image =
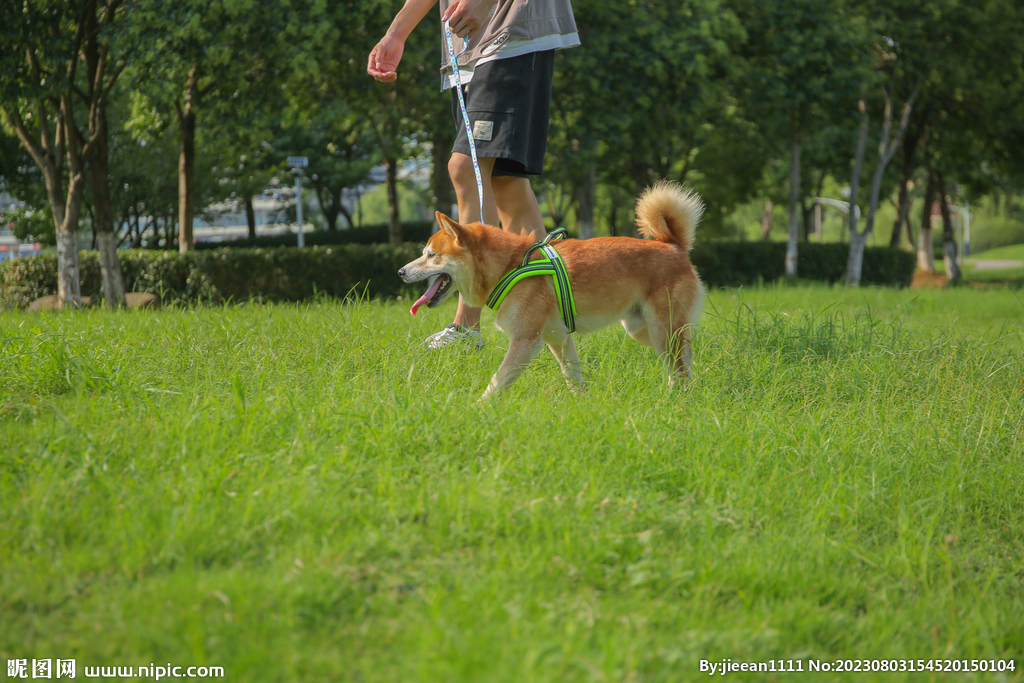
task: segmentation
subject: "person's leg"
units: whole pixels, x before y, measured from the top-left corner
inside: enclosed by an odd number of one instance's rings
[[[546,235],[542,216],[537,199],[528,178],[504,175],[492,177],[491,182],[499,216],[501,220],[501,228],[511,233],[531,236],[537,241],[543,240]]]
[[[490,176],[495,159],[479,159],[484,186],[485,216],[483,223],[497,226],[499,216],[502,229],[511,233],[529,235],[539,242],[546,234],[539,205],[529,179],[515,176]],[[478,219],[476,214],[471,212],[479,202],[471,158],[455,152],[449,164],[449,170],[456,188],[456,194],[459,204],[459,222],[471,222]],[[469,307],[460,297],[454,323],[479,332],[481,312],[479,308]],[[463,206],[467,206],[470,218],[463,220]],[[484,174],[485,161],[488,170]]]
[[[499,212],[496,206],[491,175],[495,159],[491,158],[478,158],[484,193],[484,207],[482,219],[479,208],[479,195],[471,156],[454,151],[447,167],[455,189],[459,213],[458,220],[462,223],[481,221],[490,225],[499,225]],[[464,303],[460,295],[454,323],[463,327],[479,331],[481,312],[479,308],[470,307]]]
[[[496,206],[491,174],[495,162],[494,158],[478,158],[484,194],[484,204],[482,217],[479,205],[479,195],[471,156],[458,152],[453,152],[448,165],[449,174],[454,186],[458,208],[458,222],[463,223],[470,223],[478,221],[497,226],[499,221],[499,214]]]
[[[484,206],[481,216],[474,173],[456,91],[452,90],[452,109],[458,131],[449,167],[459,207],[459,221],[464,223],[479,220],[491,225],[501,225],[505,230],[519,234],[531,234],[537,239],[543,239],[545,232],[538,203],[528,179],[520,174],[542,173],[548,128],[551,82],[553,70],[552,50],[484,63],[475,70],[473,83],[465,90],[467,97],[466,106],[475,125],[480,124],[481,134],[475,135],[484,188]],[[454,324],[470,330],[479,337],[480,310],[465,305],[460,296]],[[440,348],[459,335],[459,328],[447,328],[455,331],[438,333],[427,340],[430,348]],[[493,176],[497,156],[501,158],[500,164],[514,164],[514,169],[504,168]]]

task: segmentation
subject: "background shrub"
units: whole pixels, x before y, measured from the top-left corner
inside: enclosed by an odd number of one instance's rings
[[[277,301],[298,301],[321,293],[334,297],[343,297],[353,290],[374,297],[395,297],[404,285],[397,275],[397,270],[420,254],[421,249],[410,243],[396,247],[378,244],[296,249],[228,249],[195,251],[184,254],[167,251],[120,251],[119,256],[127,290],[159,294],[164,304],[205,302],[244,301],[254,298]],[[56,255],[48,254],[0,264],[0,309],[22,308],[38,297],[56,293]],[[102,285],[98,252],[81,252],[81,293],[100,298]]]
[[[186,253],[140,250],[119,252],[127,290],[157,293],[164,303],[237,302],[257,298],[275,301],[299,301],[320,293],[340,298],[355,290],[373,297],[394,297],[406,286],[397,276],[397,270],[420,254],[421,248],[412,242],[397,247],[385,244],[351,244],[293,249],[232,249],[205,250]],[[739,286],[779,280],[783,275],[785,244],[761,242],[699,242],[691,257],[707,287]],[[22,308],[40,296],[56,293],[56,255],[43,255],[0,264],[0,309]],[[915,267],[915,255],[897,249],[869,248],[865,251],[862,284],[908,287]],[[849,248],[840,244],[801,244],[797,269],[801,278],[834,283],[843,277]],[[81,293],[98,299],[102,293],[98,252],[81,252]]]
[[[786,244],[782,242],[697,242],[690,257],[708,287],[742,286],[779,280],[783,277]],[[861,285],[908,287],[917,264],[915,255],[906,251],[884,247],[866,247],[864,257]],[[843,279],[850,247],[843,244],[800,243],[798,252],[797,271],[799,278],[835,283]]]
[[[971,226],[971,253],[979,253],[990,249],[1017,244],[1024,244],[1024,221],[1010,217],[995,216],[974,221]]]
[[[373,244],[388,243],[388,224],[379,224],[355,228],[331,231],[324,230],[306,233],[304,243],[308,246],[330,246],[348,244]],[[225,247],[242,248],[297,247],[297,236],[293,232],[284,234],[263,236],[218,242],[198,242],[195,246],[197,250],[221,249]],[[402,222],[402,233],[406,242],[416,243],[427,242],[437,221]]]

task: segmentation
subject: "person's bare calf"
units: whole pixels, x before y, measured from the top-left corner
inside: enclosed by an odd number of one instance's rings
[[[536,241],[542,241],[546,234],[538,201],[528,178],[509,176],[492,177],[493,191],[501,221],[501,226],[505,231],[517,234],[532,235]]]

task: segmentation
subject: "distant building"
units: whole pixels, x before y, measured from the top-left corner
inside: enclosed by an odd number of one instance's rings
[[[0,211],[3,211],[12,206],[22,206],[23,203],[5,192],[0,191]]]

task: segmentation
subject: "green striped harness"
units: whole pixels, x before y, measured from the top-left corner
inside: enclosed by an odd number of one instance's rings
[[[539,275],[551,275],[560,311],[564,322],[570,333],[575,332],[575,322],[576,308],[566,267],[562,258],[549,242],[567,238],[567,231],[563,228],[559,228],[547,236],[543,241],[535,243],[527,252],[523,259],[522,264],[507,274],[497,283],[486,302],[487,307],[493,310],[497,310],[513,286],[524,278]],[[539,248],[541,252],[541,259],[530,262],[531,256]]]

